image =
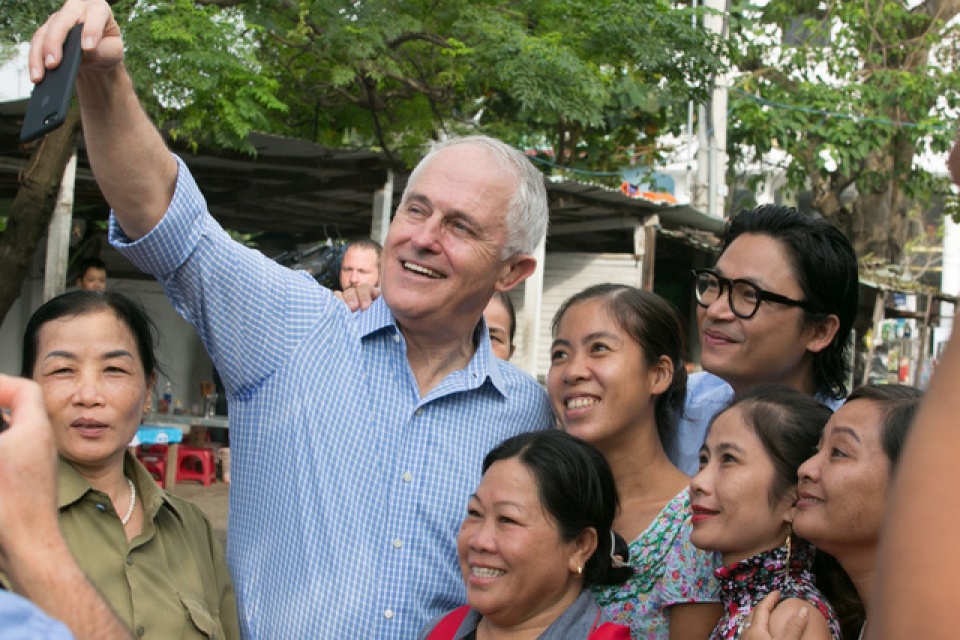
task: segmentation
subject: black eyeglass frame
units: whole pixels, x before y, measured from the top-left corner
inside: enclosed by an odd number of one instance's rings
[[[701,301],[701,293],[697,283],[701,275],[709,275],[717,279],[720,288],[717,299],[723,296],[726,289],[730,309],[736,316],[742,319],[749,319],[755,316],[763,301],[768,301],[800,308],[813,313],[826,313],[822,308],[808,302],[794,299],[775,293],[767,291],[752,281],[740,278],[736,279],[725,278],[712,269],[696,269],[691,271],[694,281],[694,290],[696,301],[702,307],[707,308],[711,305]],[[732,290],[737,283],[746,285],[757,291],[756,302],[752,311],[748,314],[737,313],[732,298]]]

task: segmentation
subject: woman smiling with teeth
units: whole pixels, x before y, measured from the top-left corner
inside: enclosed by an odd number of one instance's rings
[[[564,302],[554,319],[550,369],[546,385],[562,429],[600,449],[613,471],[621,503],[613,528],[628,541],[633,576],[620,585],[594,589],[601,606],[616,621],[630,626],[633,638],[707,639],[720,616],[718,586],[713,573],[720,560],[715,554],[698,550],[690,543],[691,523],[689,489],[690,478],[672,464],[663,450],[685,399],[686,373],[682,363],[683,329],[677,310],[659,296],[629,286],[607,284],[592,286]]]
[[[618,584],[630,573],[615,556],[615,544],[625,545],[610,529],[619,502],[612,474],[602,455],[588,444],[555,429],[518,435],[503,442],[484,457],[481,483],[469,500],[456,543],[469,604],[431,622],[419,637],[428,640],[630,640],[629,628],[610,622],[600,609],[589,589],[591,585]]]

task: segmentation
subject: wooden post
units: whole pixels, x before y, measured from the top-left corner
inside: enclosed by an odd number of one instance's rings
[[[640,271],[637,286],[648,291],[653,291],[655,273],[656,233],[661,221],[658,215],[650,215],[643,223],[634,227],[634,254],[640,265]]]
[[[370,238],[383,245],[390,223],[392,208],[392,201],[394,177],[392,170],[388,170],[387,176],[387,180],[382,188],[377,190],[374,195],[372,220],[371,225]]]
[[[912,385],[919,387],[920,379],[923,367],[926,360],[930,330],[930,321],[932,308],[934,304],[939,304],[936,298],[933,294],[925,294],[926,306],[918,333],[918,353],[916,362],[916,366],[913,372]]]
[[[536,268],[534,272],[524,283],[524,304],[522,318],[518,318],[518,329],[523,339],[523,352],[519,358],[520,366],[531,375],[536,377],[537,359],[541,320],[545,255],[545,237],[539,243],[534,253],[536,260]]]
[[[77,153],[75,149],[65,167],[55,207],[48,226],[48,232],[43,294],[43,300],[46,301],[65,291],[67,266],[69,259],[69,250],[77,159]]]
[[[883,290],[878,288],[876,294],[872,321],[873,335],[866,357],[863,376],[861,384],[867,384],[869,379],[870,369],[878,340],[882,339],[880,325],[884,316],[884,308],[885,294]]]

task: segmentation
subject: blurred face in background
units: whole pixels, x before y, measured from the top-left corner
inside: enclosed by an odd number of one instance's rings
[[[89,267],[77,280],[78,289],[90,291],[106,291],[106,281],[107,275],[105,270],[95,267]]]
[[[516,349],[512,341],[511,336],[513,329],[509,312],[498,296],[493,296],[484,311],[484,315],[487,325],[493,351],[496,356],[503,360],[509,360]]]
[[[340,273],[340,283],[342,291],[361,284],[377,286],[379,282],[379,262],[376,250],[369,247],[353,246],[348,248],[343,257]]]

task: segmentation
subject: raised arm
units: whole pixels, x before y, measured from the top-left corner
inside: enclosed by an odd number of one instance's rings
[[[60,532],[56,502],[56,453],[51,427],[47,418],[39,386],[28,380],[0,375],[0,406],[11,408],[10,427],[0,434],[0,570],[6,574],[15,591],[29,599],[51,616],[64,622],[78,640],[107,639],[131,639],[131,634],[115,615],[78,566]]]
[[[84,137],[88,156],[99,187],[113,209],[124,232],[132,239],[140,238],[151,230],[162,218],[173,196],[178,168],[162,138],[141,107],[123,63],[123,46],[120,29],[106,0],[67,0],[65,4],[40,27],[32,39],[29,61],[31,80],[39,83],[47,69],[56,67],[62,59],[62,45],[70,28],[83,22],[82,38],[83,60],[77,82],[77,92],[80,103]]]

